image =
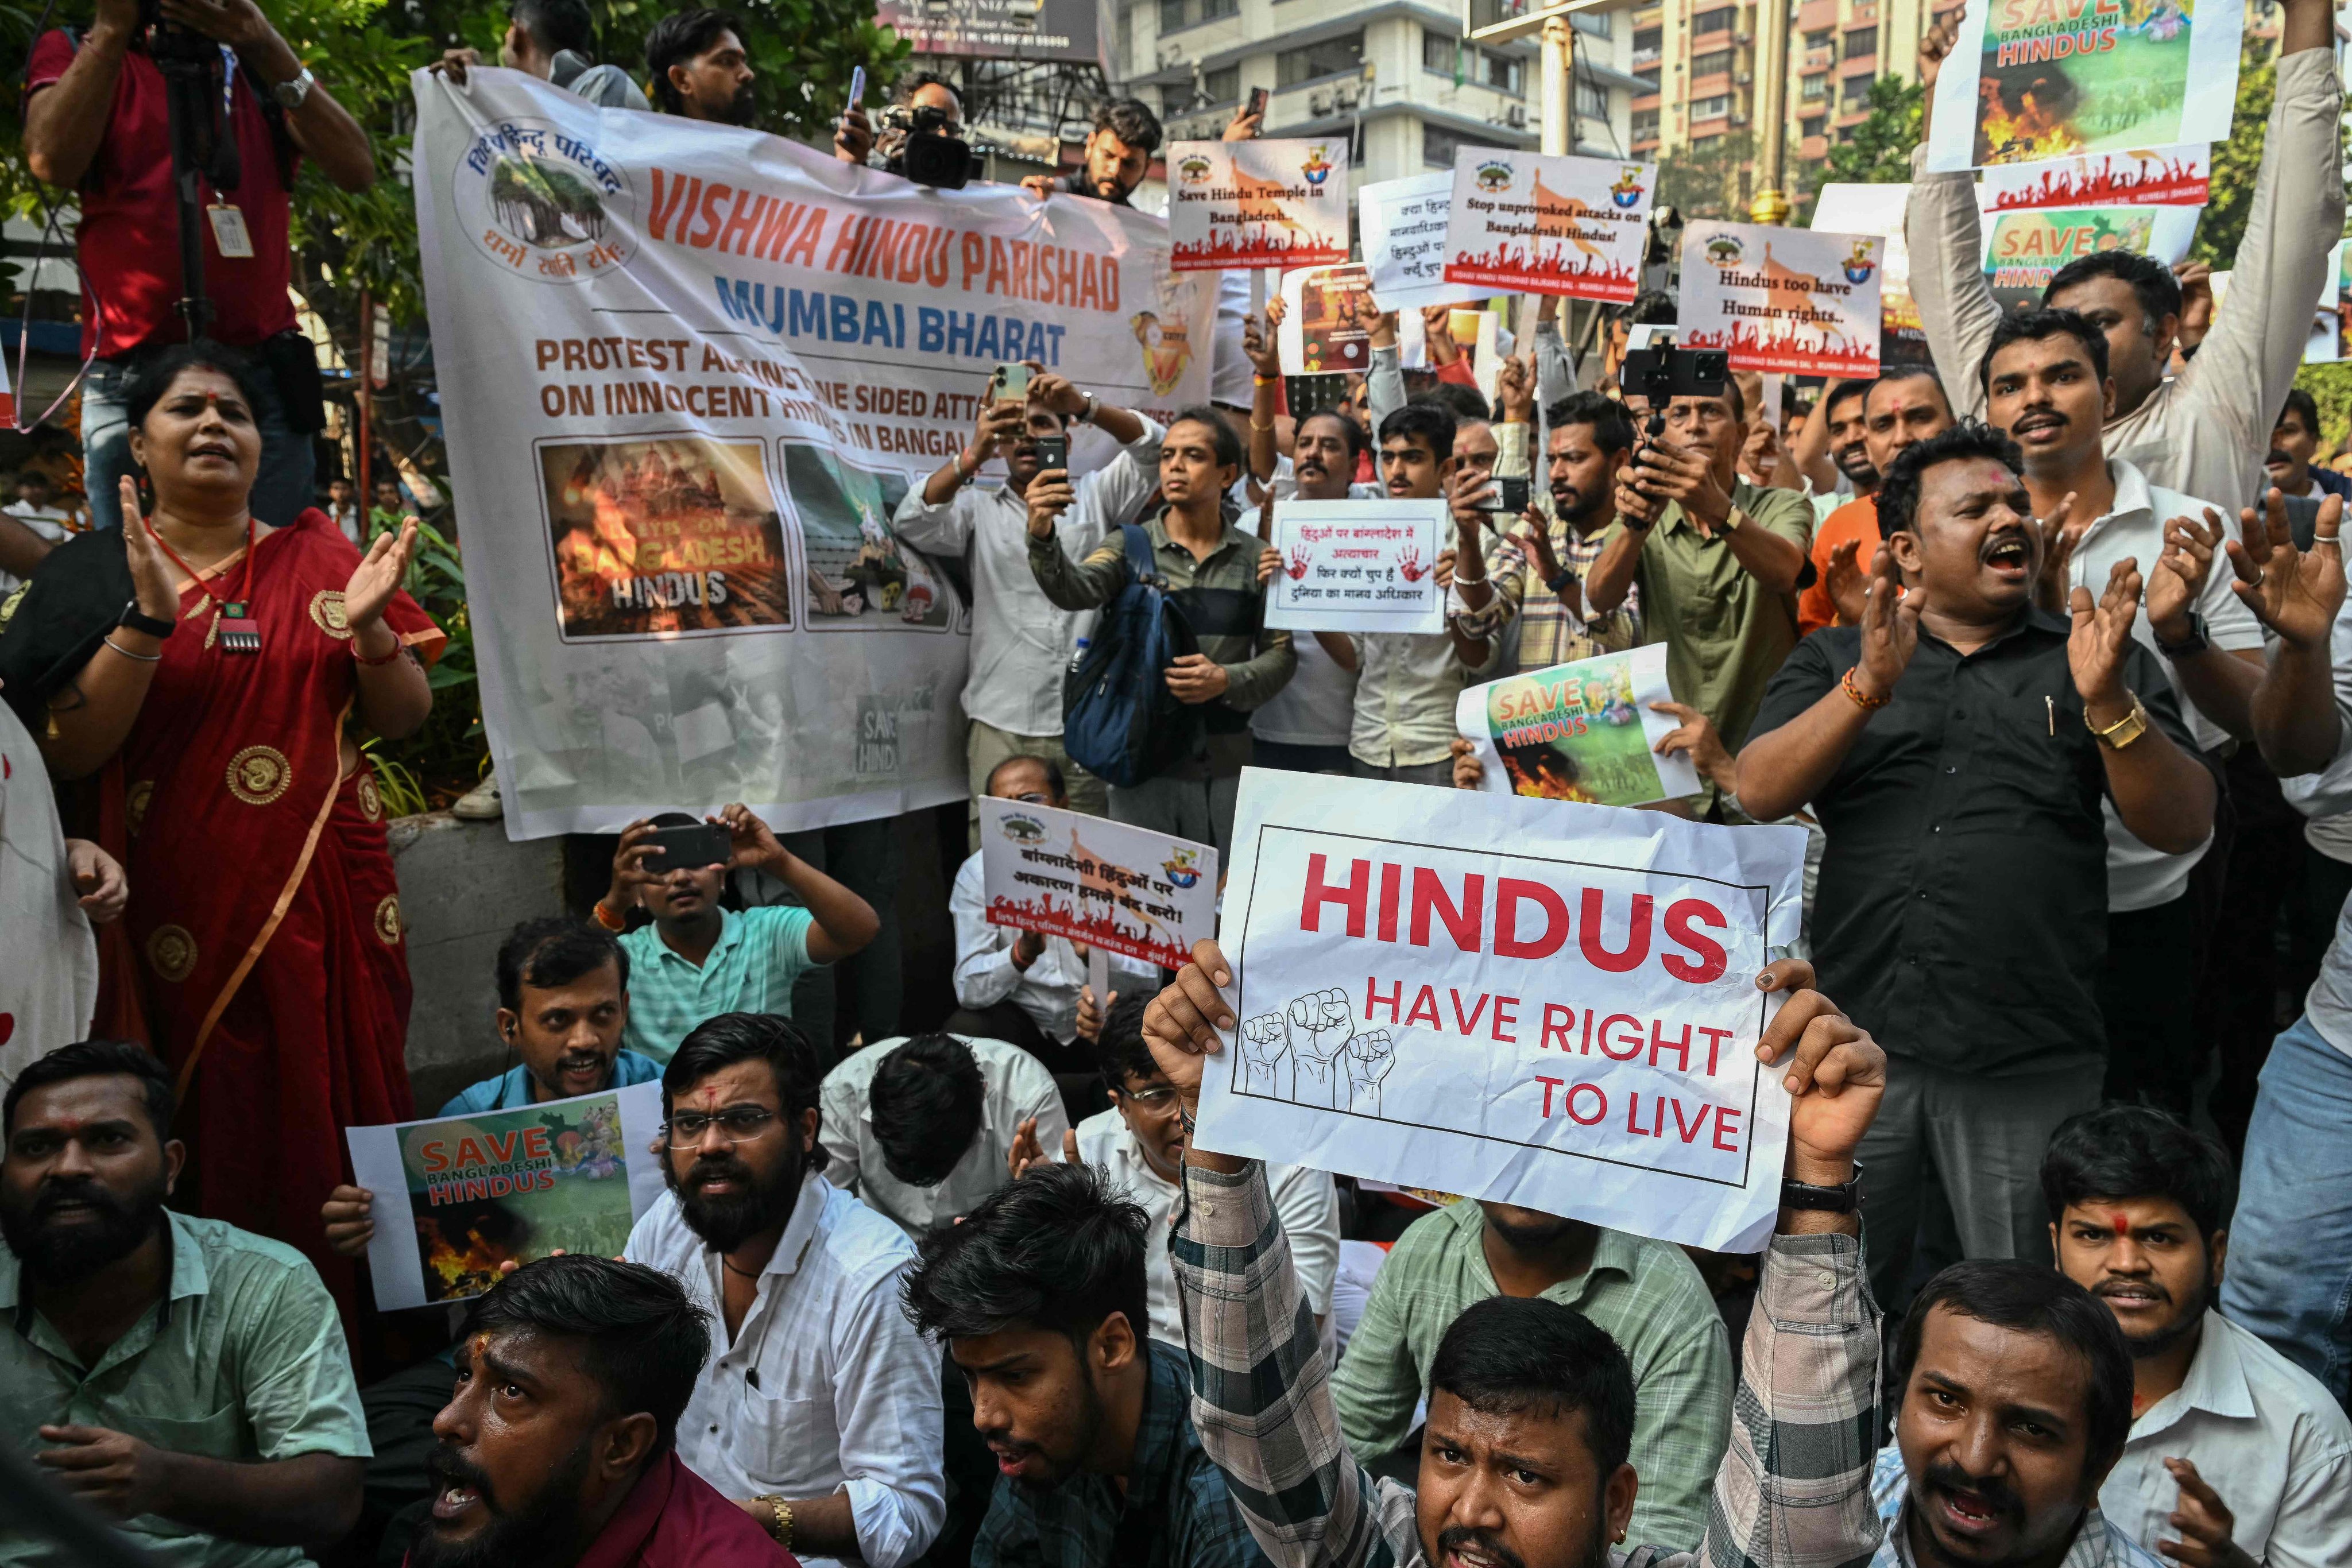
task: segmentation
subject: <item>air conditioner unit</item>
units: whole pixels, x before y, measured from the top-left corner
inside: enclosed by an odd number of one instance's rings
[[[1333,100],[1331,93],[1325,91],[1309,94],[1309,109],[1311,116],[1318,118],[1328,116],[1333,110]]]
[[[1742,71],[1736,73],[1733,79],[1737,85],[1744,86],[1750,85],[1753,80],[1753,73],[1748,71]]]
[[[1361,101],[1362,89],[1356,85],[1344,85],[1334,89],[1334,105],[1339,111],[1354,110]]]
[[[1528,113],[1525,105],[1514,104],[1507,108],[1507,121],[1512,129],[1525,130],[1528,121]]]

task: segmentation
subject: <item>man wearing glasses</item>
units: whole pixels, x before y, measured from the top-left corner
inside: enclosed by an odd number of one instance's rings
[[[663,1075],[665,1196],[635,1227],[624,1257],[668,1272],[711,1317],[714,1343],[676,1435],[679,1459],[750,1514],[807,1568],[832,1568],[839,1558],[859,1559],[870,1568],[901,1568],[930,1546],[945,1518],[940,1364],[898,1308],[900,1277],[915,1249],[897,1226],[824,1180],[818,1141],[820,1067],[815,1048],[787,1019],[730,1012],[701,1023],[683,1040]]]

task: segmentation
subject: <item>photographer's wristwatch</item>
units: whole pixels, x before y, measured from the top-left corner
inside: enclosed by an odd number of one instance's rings
[[[306,100],[311,89],[316,85],[314,75],[305,65],[291,80],[275,84],[270,89],[271,94],[279,106],[289,111],[299,110]]]

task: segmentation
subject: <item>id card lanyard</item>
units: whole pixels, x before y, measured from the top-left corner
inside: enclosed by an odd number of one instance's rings
[[[226,259],[253,259],[255,252],[250,233],[241,210],[215,191],[205,211],[220,256]],[[220,47],[224,61],[223,120],[233,127],[233,92],[236,71],[236,51],[223,44]]]

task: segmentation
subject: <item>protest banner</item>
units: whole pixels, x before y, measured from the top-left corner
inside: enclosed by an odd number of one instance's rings
[[[1116,69],[1105,46],[1108,40],[1098,0],[962,0],[951,6],[910,0],[878,0],[876,22],[894,30],[919,53],[1029,61],[1055,60],[1093,64],[1108,74]]]
[[[1275,502],[1273,546],[1282,560],[1270,583],[1265,624],[1297,632],[1439,633],[1445,630],[1445,591],[1436,584],[1436,557],[1446,547],[1450,513],[1444,499],[1288,499]]]
[[[414,161],[423,265],[454,488],[462,507],[483,707],[510,837],[609,831],[652,812],[743,800],[781,831],[877,817],[966,795],[961,687],[970,618],[947,567],[900,543],[889,521],[906,493],[963,446],[993,365],[1029,357],[1111,402],[1161,415],[1207,396],[1217,286],[1169,269],[1164,223],[1120,205],[992,185],[935,191],[782,139],[674,117],[602,110],[520,72],[483,67],[459,84],[419,71]],[[1108,436],[1074,430],[1075,469],[1110,460]]]
[[[1169,144],[1165,158],[1169,177],[1168,215],[1171,264],[1178,271],[1303,267],[1342,263],[1349,259],[1349,139],[1177,141]]]
[[[1365,371],[1369,369],[1371,329],[1380,312],[1373,301],[1364,267],[1353,263],[1337,267],[1303,269],[1284,273],[1278,289],[1286,309],[1277,332],[1277,350],[1283,373],[1293,375]]]
[[[1688,1246],[1752,1251],[1774,1223],[1787,1135],[1787,1093],[1753,1052],[1778,1000],[1755,989],[1755,973],[1799,932],[1804,833],[1794,827],[1717,828],[1647,812],[1249,768],[1243,772],[1220,944],[1233,969],[1234,1038],[1205,1072],[1196,1141],[1204,1148],[1526,1207]]]
[[[1985,211],[2116,204],[2206,205],[2210,198],[2210,146],[2202,142],[2167,147],[2093,153],[2033,163],[1993,166],[1984,170],[1980,180]]]
[[[1874,376],[1878,372],[1884,240],[1876,236],[1708,221],[1688,225],[1682,244],[1678,347],[1727,350],[1731,369],[1848,378]]]
[[[1636,294],[1656,172],[1654,165],[1465,146],[1457,150],[1444,276],[1447,282],[1626,303]]]
[[[1447,282],[1444,276],[1454,176],[1450,171],[1438,172],[1364,185],[1358,193],[1364,263],[1370,276],[1371,291],[1381,309],[1409,315],[1425,307],[1482,299],[1487,291],[1475,286]]]
[[[2184,0],[1995,0],[1963,11],[1958,38],[1936,82],[1927,168],[1937,172],[2036,162],[2074,155],[2224,141],[2230,136],[2245,11],[2243,0],[2199,0],[2192,9]]]
[[[376,1306],[386,1311],[470,1299],[498,1282],[501,1263],[532,1261],[559,1250],[610,1257],[621,1254],[635,1222],[666,1190],[659,1157],[649,1151],[663,1118],[660,1084],[647,1082],[525,1107],[346,1129],[355,1182],[373,1194],[373,1230],[367,1254]]]
[[[984,901],[989,923],[1068,940],[1166,967],[1181,967],[1193,943],[1215,931],[1218,875],[1217,850],[1174,835],[1048,806],[985,797],[979,800]]]
[[[1653,747],[1679,724],[1651,705],[1673,700],[1665,671],[1665,645],[1654,643],[1526,673],[1464,689],[1457,696],[1456,727],[1484,767],[1482,789],[1494,793],[1614,806],[1634,806],[1696,794],[1700,781],[1686,754],[1659,756]]]
[[[1870,184],[1833,183],[1822,185],[1815,200],[1811,227],[1817,231],[1877,236],[1882,240],[1880,274],[1880,361],[1883,366],[1932,363],[1922,322],[1909,287],[1907,246],[1904,235],[1903,220],[1910,187],[1907,183]]]
[[[2200,207],[2118,205],[2101,207],[2017,210],[1987,214],[1984,226],[1986,247],[1984,268],[1997,302],[2005,310],[2039,306],[2051,277],[2070,262],[2102,251],[2121,250],[2150,256],[2170,266],[2184,258],[2193,239]]]

